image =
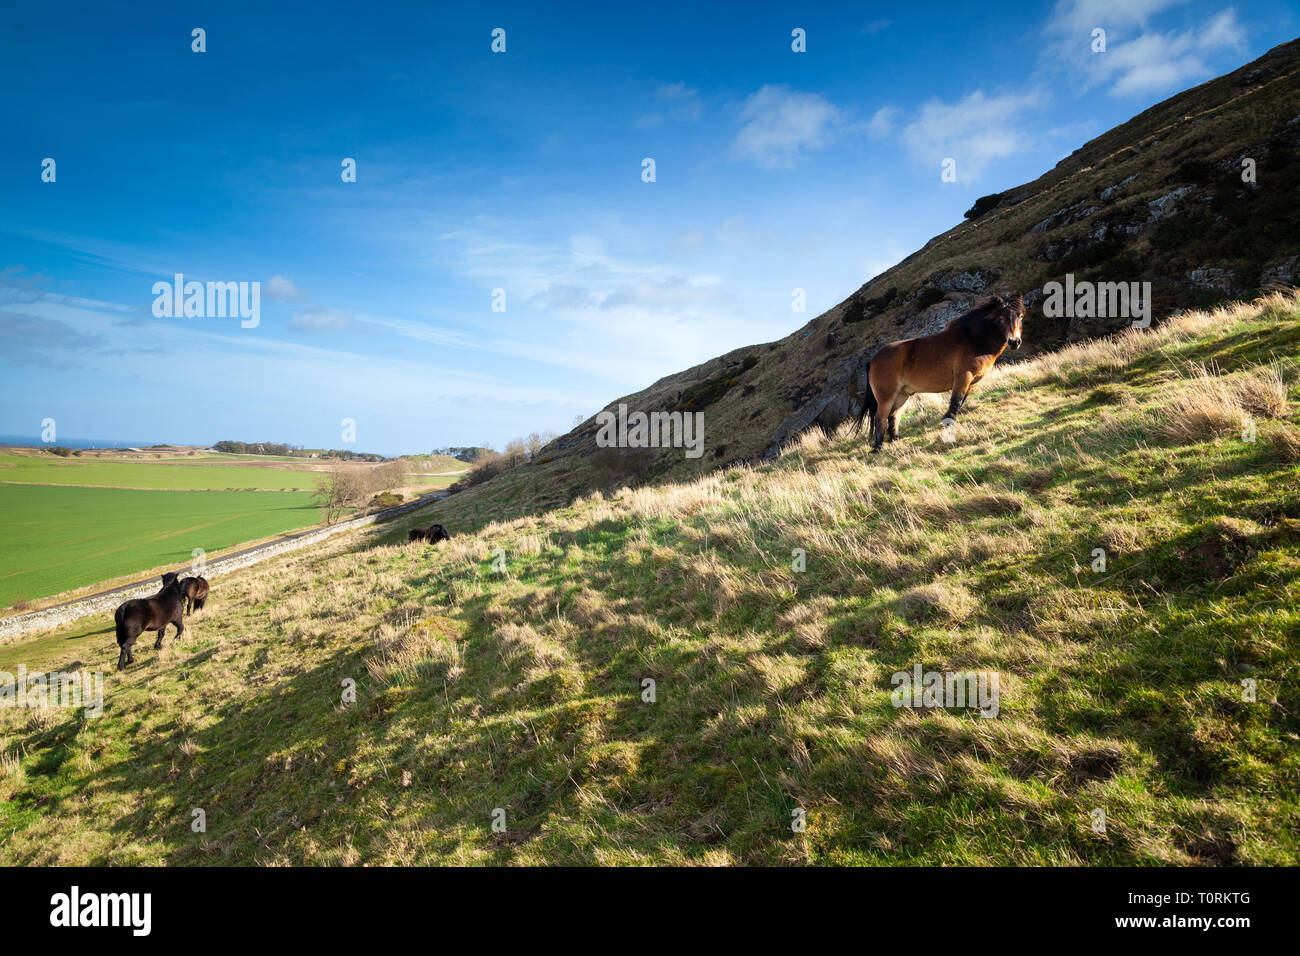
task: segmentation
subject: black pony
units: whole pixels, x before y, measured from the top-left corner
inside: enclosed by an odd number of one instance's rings
[[[169,572],[162,576],[163,587],[156,595],[146,598],[128,600],[117,608],[114,615],[117,641],[120,649],[118,671],[124,670],[127,664],[135,662],[132,651],[134,643],[143,631],[156,629],[158,633],[155,649],[161,648],[167,624],[175,624],[177,639],[183,631],[183,593],[177,573]]]
[[[431,543],[436,543],[443,540],[449,540],[450,535],[442,524],[434,524],[426,528],[413,528],[408,533],[408,542],[413,542],[419,540],[425,540]]]

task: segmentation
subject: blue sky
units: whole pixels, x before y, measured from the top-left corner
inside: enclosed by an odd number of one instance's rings
[[[357,449],[393,453],[505,440],[533,430],[563,430],[620,395],[732,348],[782,337],[957,221],[976,197],[1034,179],[1085,141],[1172,94],[1241,65],[1300,32],[1295,4],[1262,0],[1236,5],[1168,0],[1071,0],[1067,2],[928,5],[484,3],[354,4],[89,4],[11,6],[0,37],[0,433],[36,435],[49,417],[63,436],[205,443],[227,438],[342,447],[341,419],[355,420]],[[154,318],[152,284],[181,272],[190,280],[261,282],[261,324],[251,329],[230,318]],[[943,158],[956,159],[957,183],[941,182]],[[792,289],[806,289],[807,314],[792,312]],[[206,53],[191,52],[192,28],[206,30]],[[356,159],[357,182],[341,182],[343,158]],[[1107,30],[1105,54],[1090,50],[1095,26]],[[506,30],[506,53],[491,52],[491,30]],[[806,30],[807,53],[792,52],[792,29]],[[40,181],[44,158],[56,160],[56,182]],[[505,312],[492,311],[493,289],[505,289]],[[655,182],[641,180],[645,157],[655,159]]]

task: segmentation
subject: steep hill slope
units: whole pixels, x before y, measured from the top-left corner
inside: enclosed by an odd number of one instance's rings
[[[776,460],[677,483],[587,496],[562,508],[495,523],[514,503],[460,495],[418,516],[443,518],[465,532],[441,547],[401,544],[412,520],[225,577],[183,638],[156,652],[144,642],[131,671],[108,675],[104,716],[0,708],[0,863],[642,863],[1300,863],[1300,385],[1300,296],[1278,294],[1256,304],[1181,316],[1158,329],[1085,344],[996,372],[949,445],[937,439],[935,404],[906,416],[901,441],[871,459],[854,437],[811,432]],[[110,667],[117,651],[103,619],[0,648],[0,670]],[[894,707],[895,675],[915,670],[997,675],[997,717],[963,707]]]
[[[609,403],[608,409],[704,411],[706,443],[703,458],[688,459],[679,451],[598,450],[594,418],[547,446],[526,485],[548,501],[561,490],[570,495],[635,478],[685,478],[740,460],[759,461],[814,422],[831,428],[857,410],[858,378],[868,357],[884,342],[937,330],[992,288],[1025,292],[1030,307],[1026,330],[1028,355],[1115,331],[1128,320],[1046,318],[1042,310],[1042,285],[1070,274],[1094,281],[1151,281],[1155,319],[1300,280],[1300,44],[1298,39],[1233,72],[1168,99],[1083,146],[1035,181],[982,200],[962,222],[781,341],[740,348]],[[1255,182],[1242,182],[1242,159],[1255,160]]]

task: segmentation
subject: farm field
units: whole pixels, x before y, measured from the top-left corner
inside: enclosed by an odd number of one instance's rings
[[[311,495],[323,462],[300,459],[271,459],[273,466],[252,456],[208,455],[197,465],[192,458],[116,459],[92,455],[64,459],[36,450],[0,450],[0,609],[172,563],[188,563],[196,546],[212,553],[316,524],[323,518]],[[468,466],[442,455],[411,460],[409,473],[401,490],[407,497],[447,487],[464,472],[447,469],[447,464]]]
[[[27,482],[51,485],[77,485],[142,489],[231,491],[245,489],[285,491],[310,491],[314,487],[315,473],[311,471],[246,465],[188,464],[179,459],[164,461],[65,459],[49,455],[0,453],[0,482]]]
[[[0,484],[0,608],[166,564],[189,565],[194,547],[213,553],[233,546],[316,524],[321,518],[309,492],[152,491],[129,489]]]

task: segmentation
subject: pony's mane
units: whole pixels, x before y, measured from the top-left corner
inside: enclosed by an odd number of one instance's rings
[[[950,321],[947,328],[959,328],[975,336],[989,329],[992,324],[994,315],[1001,312],[1009,312],[1015,309],[1019,296],[1012,297],[997,294]]]

